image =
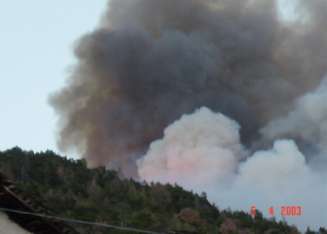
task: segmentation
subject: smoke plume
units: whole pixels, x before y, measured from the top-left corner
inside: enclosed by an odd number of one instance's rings
[[[320,86],[313,92],[310,92],[297,100],[292,111],[285,116],[276,119],[272,121],[265,127],[261,131],[265,138],[266,139],[274,139],[282,137],[288,137],[299,140],[297,141],[302,144],[303,151],[315,157],[309,157],[309,162],[323,170],[325,170],[327,166],[327,107],[326,103],[327,97],[327,81],[325,78]]]
[[[221,207],[248,211],[253,204],[268,216],[268,207],[274,207],[277,219],[281,218],[280,210],[282,206],[302,206],[303,214],[299,217],[286,217],[287,221],[304,229],[308,226],[317,228],[327,225],[327,188],[326,173],[315,170],[311,165],[306,163],[305,156],[301,153],[293,140],[276,140],[271,149],[258,151],[250,155],[246,148],[241,145],[238,132],[240,127],[235,121],[231,120],[219,113],[215,113],[204,107],[192,114],[186,115],[166,128],[163,138],[152,143],[147,154],[138,161],[140,178],[149,182],[176,183],[188,189],[200,193],[206,190],[209,200]]]
[[[111,0],[107,11],[103,16],[98,28],[82,37],[77,43],[75,53],[78,60],[63,89],[51,97],[51,102],[60,117],[59,147],[64,151],[75,149],[86,158],[90,166],[107,165],[121,169],[126,176],[136,176],[135,161],[148,150],[149,143],[162,136],[164,128],[184,114],[192,112],[202,106],[206,106],[214,111],[222,113],[238,122],[241,126],[241,141],[247,145],[258,138],[260,129],[282,112],[288,111],[293,100],[303,93],[317,85],[326,71],[327,36],[323,29],[326,19],[327,2],[322,0],[304,1],[297,1],[297,17],[305,20],[290,22],[281,20],[276,1],[241,0]]]
[[[219,184],[221,181],[231,177],[236,171],[239,161],[246,156],[245,152],[239,138],[239,125],[221,114],[215,114],[208,109],[203,107],[191,115],[186,115],[165,129],[163,139],[155,141],[151,144],[146,156],[139,160],[139,173],[142,179],[165,182],[177,182],[189,188],[196,188],[200,191],[207,191],[208,188],[212,188],[215,183]],[[205,174],[202,170],[207,168]],[[202,186],[205,186],[210,185],[204,189]],[[215,168],[211,171],[209,168]],[[190,176],[195,178],[190,179]]]
[[[327,82],[321,82],[327,71],[327,34],[324,28],[327,21],[327,0],[289,0],[295,12],[288,18],[279,10],[283,1],[267,0],[110,0],[109,6],[97,28],[83,36],[76,44],[75,55],[78,61],[67,80],[66,86],[51,97],[51,104],[59,115],[59,145],[62,150],[77,150],[87,161],[90,167],[105,166],[119,170],[125,176],[149,181],[174,182],[199,192],[206,191],[209,198],[220,206],[248,210],[253,203],[265,211],[265,206],[302,205],[305,210],[303,217],[290,221],[306,225],[326,225],[327,201],[322,201],[321,197],[327,197],[326,173],[327,161],[327,109],[323,102],[327,97]]]

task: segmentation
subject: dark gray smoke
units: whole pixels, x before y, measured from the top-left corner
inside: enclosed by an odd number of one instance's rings
[[[327,70],[327,34],[324,29],[327,18],[327,1],[323,0],[297,1],[298,20],[287,22],[281,20],[276,1],[269,0],[112,0],[98,28],[81,38],[77,45],[75,52],[78,62],[69,78],[66,87],[51,98],[51,103],[59,114],[61,127],[59,145],[64,151],[73,148],[78,149],[87,160],[90,166],[110,165],[121,169],[126,176],[135,176],[135,160],[147,150],[150,142],[162,136],[163,129],[184,114],[189,113],[202,106],[224,114],[238,121],[242,127],[241,132],[242,142],[249,145],[258,138],[260,129],[273,119],[289,111],[292,102],[299,96],[318,85]]]

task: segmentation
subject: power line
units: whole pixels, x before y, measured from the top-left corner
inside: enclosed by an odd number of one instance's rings
[[[101,223],[92,222],[74,219],[71,219],[54,216],[47,215],[39,213],[36,213],[18,210],[0,207],[0,211],[6,212],[9,213],[14,213],[18,214],[34,216],[48,219],[52,219],[61,221],[69,223],[81,224],[84,225],[95,226],[99,227],[106,228],[114,229],[122,231],[127,231],[139,233],[154,234],[165,234],[165,233],[146,230],[129,227],[125,227],[107,224]]]

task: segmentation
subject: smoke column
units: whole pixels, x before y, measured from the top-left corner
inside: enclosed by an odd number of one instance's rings
[[[110,0],[108,9],[102,17],[98,27],[78,40],[75,50],[77,62],[67,80],[66,86],[51,96],[50,102],[58,114],[60,127],[58,143],[62,151],[76,150],[86,159],[90,167],[104,166],[119,170],[123,176],[150,181],[177,182],[190,189],[207,192],[210,199],[220,206],[247,209],[255,202],[257,206],[289,204],[303,205],[307,211],[300,221],[301,225],[310,225],[326,224],[326,213],[317,215],[313,212],[321,205],[320,211],[327,211],[322,199],[314,199],[317,194],[326,195],[325,171],[326,167],[326,128],[326,84],[322,80],[327,71],[327,33],[323,30],[327,21],[327,0],[291,0],[296,13],[290,21],[283,18],[275,0]]]
[[[176,183],[188,189],[200,193],[205,190],[210,201],[215,202],[219,207],[236,209],[248,211],[253,204],[268,217],[268,208],[273,206],[276,211],[276,217],[280,219],[280,208],[284,205],[297,205],[303,208],[303,215],[299,217],[287,218],[287,221],[303,229],[309,226],[317,228],[327,225],[327,188],[326,173],[315,170],[311,165],[306,163],[305,156],[301,153],[293,140],[280,139],[275,141],[271,149],[258,151],[250,155],[246,148],[241,145],[239,138],[239,124],[219,113],[215,113],[204,107],[189,115],[185,115],[165,129],[163,138],[152,143],[146,155],[138,161],[140,178],[149,182]]]
[[[286,116],[282,116],[272,121],[265,127],[261,131],[265,138],[263,139],[274,139],[282,137],[290,137],[297,140],[298,142],[302,144],[303,151],[310,155],[314,155],[314,157],[309,158],[309,162],[315,166],[315,169],[326,170],[327,164],[327,107],[326,103],[327,97],[327,79],[324,79],[319,87],[315,91],[307,93],[307,94],[297,100],[294,107]]]
[[[326,57],[327,53],[326,33],[322,30],[326,21],[327,2],[322,0],[304,1],[297,1],[298,18],[306,18],[300,22],[284,23],[279,17],[277,1],[220,0],[112,0],[97,29],[85,35],[77,42],[75,52],[78,62],[67,80],[67,85],[51,97],[51,104],[59,115],[60,130],[58,144],[63,151],[74,149],[86,158],[91,167],[107,165],[121,169],[126,176],[136,176],[135,161],[145,152],[152,141],[162,136],[164,128],[184,114],[192,112],[202,106],[206,106],[214,111],[222,113],[238,122],[241,126],[241,141],[248,145],[259,136],[259,130],[282,112],[288,111],[293,100],[300,95],[316,86],[327,69]]]

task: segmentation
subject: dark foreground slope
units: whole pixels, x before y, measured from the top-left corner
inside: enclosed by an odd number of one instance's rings
[[[156,231],[178,233],[298,233],[297,229],[282,222],[264,219],[260,213],[255,219],[243,212],[219,211],[217,207],[207,201],[205,194],[199,195],[184,190],[176,185],[167,185],[138,183],[131,180],[121,180],[115,172],[102,169],[90,170],[85,167],[84,161],[78,160],[70,160],[59,156],[50,151],[38,153],[23,151],[17,147],[0,153],[0,171],[17,183],[17,187],[30,197],[38,200],[57,216],[83,220],[101,222],[122,226],[141,228]],[[130,233],[86,226],[73,225],[81,233]]]

